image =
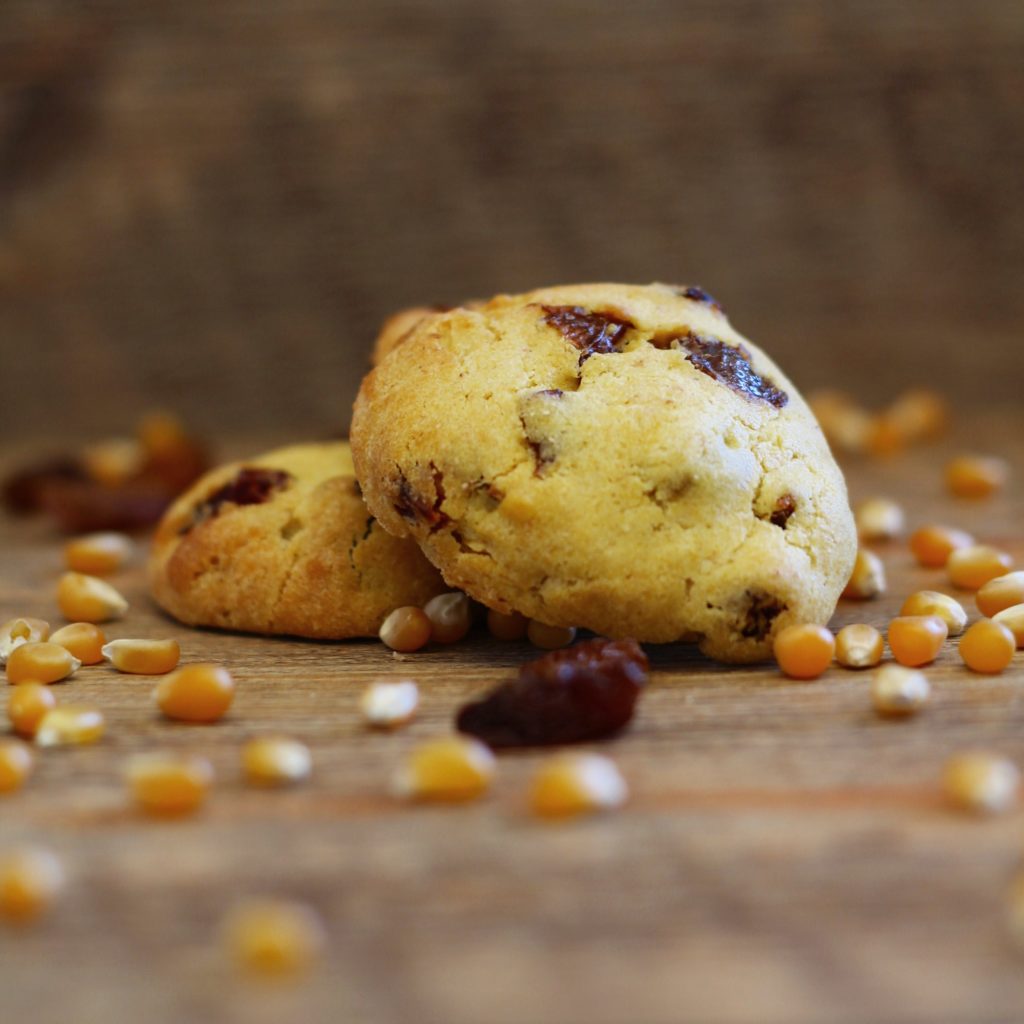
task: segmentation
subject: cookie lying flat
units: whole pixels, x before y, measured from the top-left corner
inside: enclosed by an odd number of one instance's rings
[[[183,623],[252,632],[332,639],[375,635],[387,613],[404,604],[419,605],[448,588],[411,540],[397,538],[385,532],[367,511],[354,476],[348,444],[339,442],[282,448],[246,461],[223,466],[207,474],[174,504],[158,527],[149,568],[152,595],[163,608]]]
[[[843,478],[813,417],[795,388],[767,356],[733,330],[719,306],[699,288],[597,284],[550,288],[423,317],[362,384],[352,429],[353,456],[369,509],[395,536],[413,536],[452,585],[499,611],[515,610],[549,624],[585,626],[603,635],[656,642],[695,638],[710,656],[729,661],[750,661],[770,655],[773,632],[797,621],[827,622],[851,570],[857,542]]]

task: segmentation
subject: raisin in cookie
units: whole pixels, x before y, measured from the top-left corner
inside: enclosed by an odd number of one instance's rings
[[[501,612],[515,610],[548,624],[585,626],[603,635],[659,642],[690,638],[715,659],[743,662],[768,656],[775,631],[794,622],[827,622],[851,570],[857,544],[844,481],[810,409],[776,365],[732,328],[720,306],[699,288],[594,284],[550,288],[424,317],[364,381],[356,406],[351,438],[356,469],[370,511],[396,536],[413,536],[450,584]]]
[[[164,609],[186,624],[254,632],[336,639],[375,635],[387,613],[404,604],[419,605],[446,589],[439,575],[410,539],[399,539],[384,531],[366,508],[354,477],[348,444],[340,442],[286,447],[211,471],[174,503],[158,527],[149,568],[152,594]]]

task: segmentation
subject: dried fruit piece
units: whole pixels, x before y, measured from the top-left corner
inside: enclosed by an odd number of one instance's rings
[[[738,393],[781,409],[788,404],[789,396],[776,386],[767,378],[762,377],[755,372],[750,361],[750,354],[743,346],[731,345],[715,337],[688,332],[672,341],[671,345],[687,352],[687,359],[701,372]]]
[[[636,326],[618,312],[590,311],[578,306],[544,306],[545,321],[560,332],[564,338],[581,351],[579,366],[594,354],[606,354],[616,352],[627,330]]]
[[[224,504],[243,506],[266,503],[276,491],[286,488],[291,482],[293,478],[289,472],[275,469],[244,467],[233,478],[215,490],[203,501],[196,506],[193,512],[193,525],[217,516]]]

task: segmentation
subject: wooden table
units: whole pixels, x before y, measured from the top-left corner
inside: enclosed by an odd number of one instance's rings
[[[558,825],[536,823],[524,813],[524,792],[538,754],[503,755],[494,792],[471,807],[407,808],[386,795],[391,769],[412,744],[449,730],[454,708],[534,653],[526,646],[478,638],[456,647],[398,659],[374,641],[334,646],[179,629],[153,611],[137,569],[119,579],[133,609],[109,634],[179,637],[187,658],[224,661],[241,684],[230,718],[211,728],[168,724],[153,713],[150,681],[87,668],[60,690],[61,699],[94,702],[108,715],[108,737],[97,747],[45,752],[27,789],[0,802],[0,845],[28,839],[48,844],[64,858],[70,883],[53,916],[31,931],[0,930],[0,1020],[7,1022],[437,1022],[443,1024],[886,1021],[906,1023],[1017,1020],[1024,1012],[1024,962],[1003,931],[1005,896],[1024,849],[1022,814],[977,821],[943,807],[937,783],[943,762],[953,752],[978,746],[1024,761],[1024,655],[995,679],[970,675],[950,644],[929,674],[936,692],[926,713],[908,722],[879,721],[869,708],[867,676],[835,668],[814,684],[787,682],[770,666],[731,668],[710,664],[685,646],[654,649],[654,678],[629,735],[607,744],[634,790],[629,807],[605,818]],[[848,467],[852,495],[887,494],[904,501],[911,524],[930,518],[963,526],[1024,556],[1021,524],[1024,421],[994,416],[940,448]],[[270,985],[243,978],[225,960],[217,932],[226,909],[246,894],[284,894],[319,907],[331,934],[325,961],[299,985]],[[191,820],[153,823],[127,806],[120,771],[125,755],[154,747],[201,751],[214,762],[220,778],[208,809]],[[0,522],[0,620],[21,613],[57,619],[52,593],[60,563],[58,543],[39,522]],[[315,778],[292,792],[256,792],[239,782],[238,751],[243,739],[274,731],[301,737],[315,752]],[[971,443],[1010,455],[1019,474],[1007,495],[978,504],[943,497],[939,469],[944,454]],[[357,694],[369,679],[416,677],[423,692],[423,713],[408,730],[386,737],[365,732],[356,715]],[[835,622],[885,623],[910,589],[943,585],[942,573],[915,568],[901,543],[882,548],[892,587],[883,601],[840,605]]]

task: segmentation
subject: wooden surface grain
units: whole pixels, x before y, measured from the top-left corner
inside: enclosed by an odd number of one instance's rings
[[[965,672],[950,643],[930,672],[935,698],[912,722],[881,721],[869,709],[867,676],[834,668],[816,683],[787,682],[769,665],[739,668],[710,664],[687,646],[651,648],[655,672],[629,734],[600,746],[621,765],[634,794],[626,809],[601,819],[541,825],[524,813],[525,786],[541,754],[502,754],[495,790],[475,805],[451,808],[406,808],[387,795],[389,773],[413,743],[449,730],[454,709],[535,652],[485,637],[399,659],[374,642],[335,645],[186,630],[165,620],[148,603],[137,568],[118,578],[133,607],[110,636],[176,636],[188,660],[213,659],[231,666],[240,687],[228,719],[209,728],[162,722],[150,702],[151,682],[92,666],[58,688],[61,701],[93,701],[108,715],[109,733],[98,747],[44,752],[26,790],[0,801],[0,847],[22,840],[46,843],[64,859],[70,882],[52,917],[27,932],[0,928],[0,986],[3,1021],[176,1024],[180,1022],[347,1021],[458,1024],[581,1024],[899,1022],[1016,1021],[1024,1012],[1024,965],[1002,925],[1007,888],[1021,862],[1024,814],[975,821],[943,806],[937,782],[944,759],[965,747],[998,751],[1024,764],[1024,654],[998,678]],[[885,493],[904,502],[911,524],[932,518],[968,528],[1024,557],[1022,419],[967,423],[947,445],[846,468],[854,498]],[[217,932],[226,909],[244,895],[287,895],[317,906],[331,934],[324,962],[301,984],[269,986],[244,979],[226,962]],[[208,808],[191,820],[153,823],[129,807],[119,773],[126,754],[155,748],[199,751],[213,760],[219,779]],[[0,619],[22,612],[57,619],[52,588],[60,569],[59,545],[38,523],[5,521],[0,526]],[[312,747],[316,768],[311,782],[286,792],[254,792],[239,781],[238,752],[244,738],[269,733],[297,735]],[[1009,454],[1018,474],[1006,495],[981,503],[958,502],[942,494],[939,469],[946,454],[969,444]],[[405,676],[420,681],[423,712],[408,730],[384,736],[365,732],[355,711],[360,690],[370,679]],[[891,591],[878,602],[841,604],[834,621],[884,624],[912,588],[945,586],[941,572],[916,569],[902,544],[882,545]]]

